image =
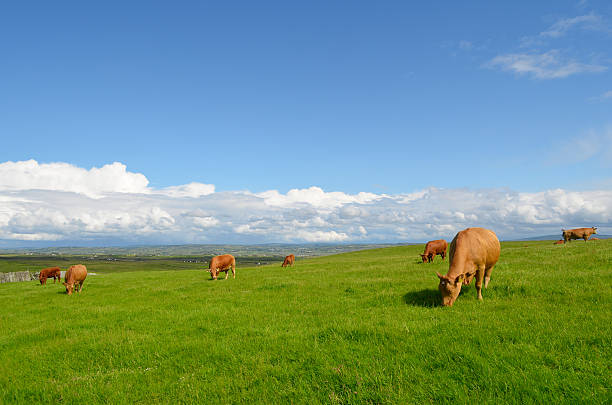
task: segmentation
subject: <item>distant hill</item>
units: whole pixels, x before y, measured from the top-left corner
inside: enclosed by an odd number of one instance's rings
[[[527,238],[517,239],[512,239],[515,241],[529,241],[550,240],[558,240],[562,239],[560,232],[559,234],[551,235],[545,235]],[[612,239],[612,235],[609,235],[597,234],[593,236],[596,237],[600,239]]]

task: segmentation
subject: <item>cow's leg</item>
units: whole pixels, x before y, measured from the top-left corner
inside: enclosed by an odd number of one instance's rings
[[[484,288],[487,288],[490,281],[490,275],[494,266],[490,266],[492,267],[486,269],[485,271],[484,284]]]
[[[226,281],[229,275],[229,269],[225,269],[226,277],[225,275],[225,279]]]
[[[236,272],[235,265],[232,265],[231,268],[233,277],[235,280],[236,274]]]
[[[482,265],[477,268],[476,273],[476,284],[477,296],[478,300],[483,300],[482,293],[481,293],[484,276],[485,271],[485,267],[486,266]]]

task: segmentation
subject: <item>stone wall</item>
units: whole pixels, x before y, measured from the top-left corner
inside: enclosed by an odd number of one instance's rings
[[[32,274],[28,271],[22,271],[19,272],[0,273],[0,283],[16,282],[36,280],[37,279],[37,275]]]

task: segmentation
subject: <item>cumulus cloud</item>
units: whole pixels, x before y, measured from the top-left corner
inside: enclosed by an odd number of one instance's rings
[[[66,241],[107,244],[136,243],[174,244],[181,243],[345,242],[393,242],[420,241],[443,237],[449,239],[458,231],[470,226],[482,226],[492,229],[503,239],[538,234],[558,233],[562,227],[589,226],[612,227],[612,190],[577,192],[558,189],[534,193],[523,193],[510,190],[492,189],[479,190],[430,188],[407,194],[388,194],[327,192],[318,187],[291,190],[285,194],[275,190],[259,193],[244,191],[214,192],[214,186],[190,185],[152,189],[143,175],[128,172],[123,164],[116,163],[114,170],[127,179],[133,179],[132,191],[126,191],[125,187],[114,188],[103,181],[99,181],[102,191],[89,185],[75,186],[68,181],[76,171],[87,177],[92,171],[58,163],[59,167],[68,169],[54,172],[53,187],[42,187],[37,167],[43,166],[31,161],[12,163],[13,167],[32,167],[35,179],[27,179],[20,184],[3,179],[0,188],[0,240],[3,245],[40,241],[59,246]]]
[[[193,183],[156,190],[148,187],[149,180],[142,174],[127,171],[126,165],[116,162],[98,168],[94,167],[88,170],[68,163],[59,162],[51,163],[39,163],[33,159],[28,161],[8,162],[0,163],[0,191],[37,190],[63,191],[82,194],[92,198],[100,198],[108,193],[143,194],[156,193],[176,197],[197,197],[215,192],[214,185]]]
[[[526,75],[538,79],[553,79],[564,78],[574,74],[602,72],[608,69],[602,65],[581,63],[575,60],[563,57],[559,50],[552,50],[542,53],[519,53],[499,55],[494,58],[484,65],[485,67],[494,69],[498,68],[504,71],[508,71],[513,72],[519,75]]]

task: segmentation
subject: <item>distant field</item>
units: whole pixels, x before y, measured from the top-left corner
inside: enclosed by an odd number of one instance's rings
[[[114,255],[96,256],[70,255],[47,256],[43,255],[30,256],[10,254],[12,255],[0,255],[0,272],[8,272],[25,271],[36,272],[43,268],[58,266],[65,270],[71,265],[80,263],[85,264],[89,271],[97,273],[107,273],[141,271],[164,271],[187,270],[198,270],[207,269],[210,256],[206,257],[141,257]],[[237,264],[242,267],[276,264],[281,265],[284,257],[241,257],[237,256]]]
[[[550,241],[502,242],[502,254],[482,303],[477,301],[474,286],[466,287],[452,308],[440,308],[436,272],[446,273],[449,264],[437,258],[434,264],[419,264],[422,245],[376,249],[297,261],[295,268],[282,269],[279,262],[269,266],[239,267],[236,280],[210,281],[200,264],[181,263],[168,259],[85,264],[99,275],[88,278],[81,294],[69,298],[58,285],[39,286],[36,282],[0,284],[0,403],[440,403],[611,403],[612,325],[612,240],[554,246]]]

